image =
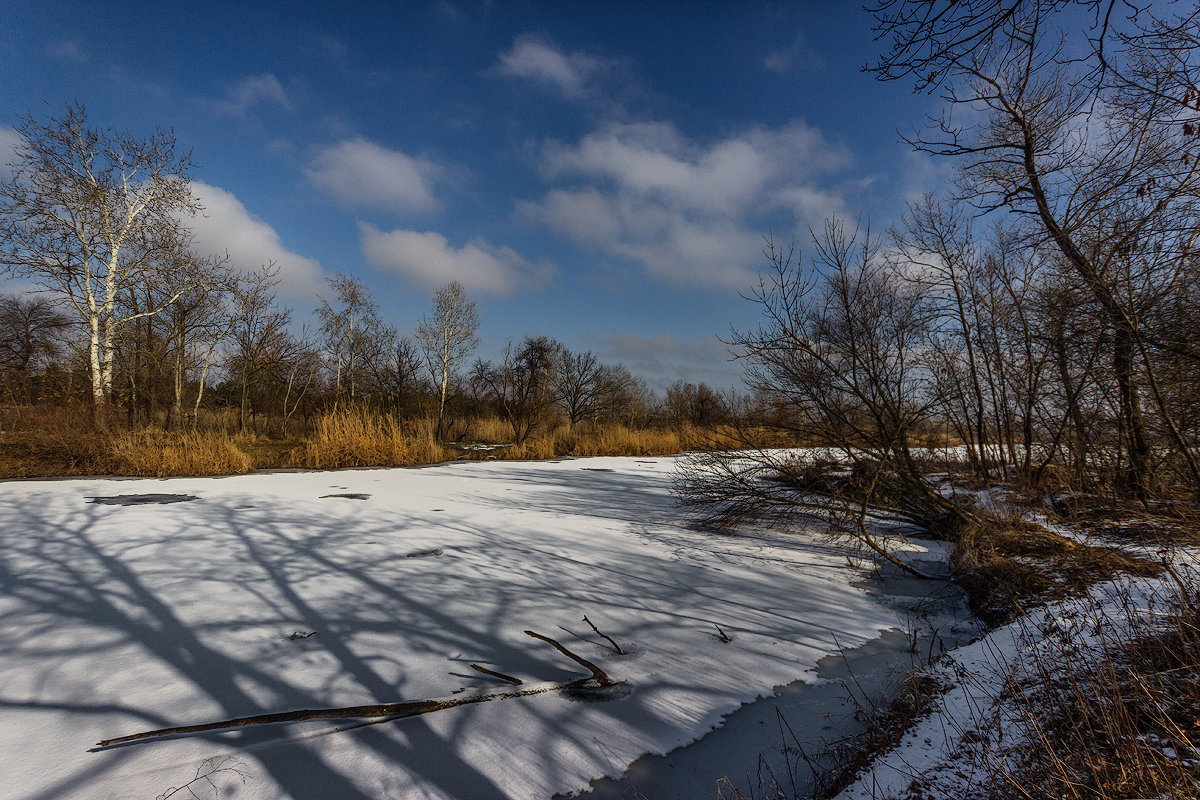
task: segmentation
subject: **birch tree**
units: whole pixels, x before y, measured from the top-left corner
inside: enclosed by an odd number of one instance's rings
[[[133,285],[179,269],[192,236],[183,220],[202,208],[189,183],[190,155],[179,151],[172,131],[159,128],[147,137],[91,126],[83,106],[75,105],[42,123],[29,117],[17,128],[20,138],[11,175],[0,179],[0,257],[9,271],[55,291],[83,324],[86,335],[93,404],[97,412],[111,399],[114,349],[121,327],[133,319],[155,315],[191,288],[185,280],[156,306],[125,314],[118,309],[118,297]]]
[[[369,338],[382,328],[377,307],[366,286],[354,277],[339,273],[327,280],[335,299],[332,303],[324,297],[318,297],[319,305],[316,311],[329,352],[335,363],[335,391],[340,396],[343,390],[347,391],[351,403],[355,401],[359,374]]]
[[[440,440],[444,434],[445,408],[449,385],[457,370],[458,365],[478,346],[479,340],[476,334],[479,324],[474,301],[469,299],[461,283],[453,281],[438,289],[434,296],[434,307],[431,315],[422,318],[417,328],[416,337],[423,353],[438,396],[437,435]]]

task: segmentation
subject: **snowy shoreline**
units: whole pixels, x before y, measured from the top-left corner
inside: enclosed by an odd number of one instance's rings
[[[909,670],[927,662],[931,654],[951,650],[979,638],[983,627],[970,613],[959,590],[951,583],[931,585],[886,563],[858,585],[876,595],[899,612],[906,626],[882,631],[878,637],[856,647],[842,649],[822,657],[812,669],[813,677],[774,687],[768,695],[745,704],[725,717],[717,728],[693,742],[663,755],[643,755],[620,778],[595,781],[590,789],[577,795],[590,800],[612,800],[639,795],[655,800],[678,798],[705,800],[718,797],[718,789],[741,791],[747,797],[763,795],[759,789],[773,779],[793,796],[805,797],[816,785],[808,760],[827,768],[831,763],[825,754],[830,744],[866,732],[862,723],[854,717],[857,709],[884,707],[892,698],[899,681]],[[946,567],[945,557],[922,559],[919,566],[933,572]]]

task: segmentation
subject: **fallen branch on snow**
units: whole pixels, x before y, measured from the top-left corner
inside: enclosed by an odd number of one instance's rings
[[[527,688],[504,692],[490,692],[447,698],[324,709],[306,709],[242,717],[210,723],[172,727],[99,741],[94,750],[145,740],[170,736],[217,731],[279,723],[329,719],[354,719],[377,718],[381,721],[411,717],[464,705],[558,691],[587,691],[617,686],[617,682],[595,664],[575,654],[555,640],[532,631],[526,630],[527,635],[550,644],[561,653],[590,671],[591,676],[562,683],[545,683],[532,685]],[[476,670],[520,684],[519,680],[472,665]]]

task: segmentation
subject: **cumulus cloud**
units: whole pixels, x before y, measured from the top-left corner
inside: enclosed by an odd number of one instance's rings
[[[565,52],[546,40],[533,34],[525,34],[517,37],[511,49],[500,54],[493,73],[502,77],[530,80],[555,88],[568,98],[579,99],[586,97],[592,89],[595,81],[611,73],[617,66],[618,62],[579,51]]]
[[[727,287],[744,287],[757,271],[765,216],[784,214],[795,227],[817,226],[827,215],[844,211],[841,195],[823,185],[827,176],[850,161],[845,150],[828,142],[819,132],[799,122],[780,129],[755,128],[705,146],[687,138],[665,123],[620,123],[589,135],[576,144],[550,143],[543,149],[542,174],[552,182],[574,184],[552,188],[540,201],[518,203],[518,214],[572,240],[641,264],[652,274],[675,281]]]
[[[222,188],[193,180],[192,191],[201,201],[205,209],[204,214],[188,220],[196,237],[194,248],[199,255],[228,253],[233,266],[248,272],[255,270],[265,264],[274,262],[279,268],[279,293],[285,297],[310,299],[313,294],[324,288],[324,277],[320,264],[315,260],[288,250],[283,244],[278,233],[267,223],[251,213],[237,197]]]
[[[242,116],[254,107],[262,105],[273,105],[288,111],[292,109],[291,99],[276,76],[268,73],[263,75],[243,77],[231,87],[224,98],[217,103],[218,112],[234,116]]]
[[[391,273],[431,289],[451,281],[459,281],[469,291],[482,294],[509,295],[519,288],[534,288],[549,281],[555,268],[547,262],[530,263],[511,248],[494,246],[478,239],[456,249],[442,234],[401,229],[382,231],[369,223],[359,222],[360,243],[367,260],[375,269]]]
[[[314,185],[326,191],[348,206],[397,212],[434,210],[440,206],[432,191],[433,182],[443,173],[442,168],[428,160],[409,156],[360,137],[354,137],[320,149],[305,172]]]

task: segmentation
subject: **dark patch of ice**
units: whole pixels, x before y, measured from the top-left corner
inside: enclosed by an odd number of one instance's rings
[[[567,687],[563,693],[571,700],[593,703],[598,702],[607,702],[624,698],[630,694],[632,690],[628,683],[623,680],[603,685],[593,685],[589,683]]]
[[[89,502],[95,504],[128,506],[150,504],[165,504],[191,501],[200,499],[196,496],[185,494],[165,494],[151,493],[149,494],[134,494],[111,496],[95,496],[87,498]]]
[[[440,556],[444,553],[441,547],[429,550],[412,552],[405,555],[406,558],[423,558]]]

